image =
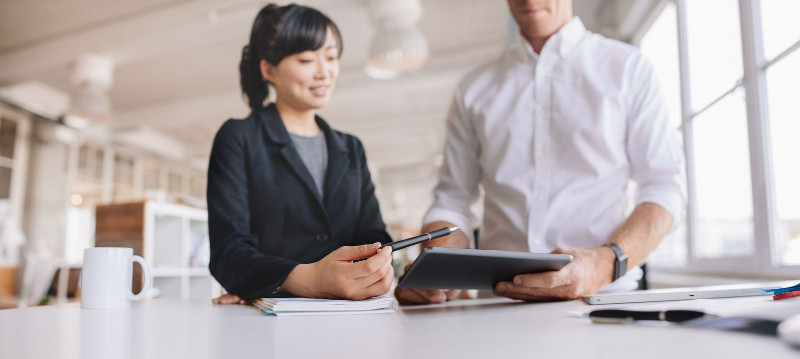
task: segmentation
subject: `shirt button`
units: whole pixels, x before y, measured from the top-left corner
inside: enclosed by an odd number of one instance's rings
[[[327,241],[328,239],[328,235],[324,233],[321,233],[316,235],[316,240],[319,241]]]

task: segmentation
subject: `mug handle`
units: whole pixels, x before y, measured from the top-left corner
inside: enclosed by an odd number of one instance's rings
[[[147,263],[143,258],[137,255],[131,256],[132,262],[138,262],[142,268],[144,275],[144,283],[141,290],[138,294],[129,293],[129,299],[133,301],[142,299],[145,295],[150,289],[152,284],[152,277],[149,265]],[[130,264],[133,265],[133,263]]]

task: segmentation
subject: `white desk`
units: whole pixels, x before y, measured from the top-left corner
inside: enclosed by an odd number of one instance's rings
[[[458,301],[439,306],[407,307],[395,314],[303,317],[269,317],[250,306],[214,306],[208,302],[162,299],[152,299],[136,303],[128,310],[83,310],[76,304],[0,311],[0,358],[364,358],[484,358],[491,359],[529,357],[548,358],[771,358],[799,358],[800,352],[777,339],[748,334],[669,327],[602,324],[591,324],[588,320],[567,317],[567,311],[588,309],[582,302],[538,303],[513,302],[505,299],[489,299]]]

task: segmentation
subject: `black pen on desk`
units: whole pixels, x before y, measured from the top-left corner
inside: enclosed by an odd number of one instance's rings
[[[654,311],[621,310],[617,309],[603,309],[601,310],[594,310],[587,314],[591,320],[596,323],[629,323],[635,321],[645,320],[652,321],[662,321],[678,323],[699,318],[708,315],[704,312],[692,310],[676,310]]]
[[[403,240],[386,244],[380,247],[377,251],[380,252],[381,249],[385,247],[391,247],[393,252],[407,247],[427,241],[446,236],[451,234],[460,228],[458,227],[445,227],[440,229],[413,237]]]

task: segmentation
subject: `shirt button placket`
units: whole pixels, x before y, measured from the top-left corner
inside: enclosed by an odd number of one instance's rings
[[[545,216],[547,196],[547,186],[546,181],[549,171],[548,164],[544,154],[549,145],[547,132],[549,118],[545,107],[548,102],[550,97],[547,91],[549,84],[549,73],[545,71],[539,73],[536,79],[536,96],[538,100],[536,105],[534,143],[535,141],[534,152],[535,173],[532,189],[532,203],[529,215],[529,236],[531,236],[539,241],[544,241],[543,234],[542,221]],[[540,243],[537,247],[541,247]]]

